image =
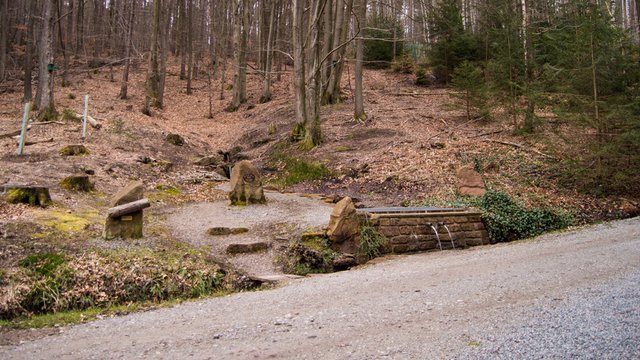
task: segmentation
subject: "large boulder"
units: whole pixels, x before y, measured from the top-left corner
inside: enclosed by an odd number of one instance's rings
[[[336,204],[331,214],[327,234],[334,250],[350,254],[356,254],[358,247],[361,224],[351,197],[345,197]]]
[[[468,165],[462,167],[458,169],[457,173],[458,181],[458,190],[461,195],[479,196],[483,196],[485,193],[485,185],[483,180],[480,174],[476,171],[472,165]]]
[[[230,183],[231,189],[229,196],[232,205],[245,205],[258,203],[259,204],[266,203],[260,174],[254,165],[246,159],[235,164],[231,172],[231,178]]]
[[[107,216],[103,233],[103,238],[108,239],[120,238],[129,239],[141,238],[143,235],[143,210],[138,210],[131,213],[113,218],[114,217]],[[144,190],[142,181],[133,181],[114,195],[111,200],[110,204],[114,207],[127,204],[142,199]]]

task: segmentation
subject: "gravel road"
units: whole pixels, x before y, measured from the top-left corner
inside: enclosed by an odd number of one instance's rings
[[[175,307],[98,321],[65,329],[63,333],[15,346],[0,348],[0,359],[137,358],[283,359],[342,359],[551,358],[638,359],[640,351],[640,217],[514,243],[388,258],[351,271],[296,280],[274,290],[243,293],[179,305]]]

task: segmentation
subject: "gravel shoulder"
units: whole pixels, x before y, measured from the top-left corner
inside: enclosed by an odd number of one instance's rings
[[[0,347],[0,357],[8,359],[63,358],[204,358],[227,359],[266,358],[352,359],[481,358],[635,358],[640,350],[640,327],[638,321],[640,273],[640,217],[517,242],[455,251],[436,252],[388,258],[351,271],[295,280],[275,290],[241,293],[225,297],[181,304],[175,307],[98,321],[65,329],[61,334],[14,346]]]

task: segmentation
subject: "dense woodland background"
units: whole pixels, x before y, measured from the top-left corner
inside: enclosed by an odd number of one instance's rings
[[[53,0],[16,1],[2,0],[0,14],[0,92],[24,90],[24,101],[32,101],[40,119],[56,118],[54,77],[60,77],[62,86],[70,85],[73,73],[109,68],[111,80],[121,82],[120,100],[127,98],[130,67],[146,70],[146,96],[141,108],[148,116],[171,100],[164,97],[168,57],[179,58],[181,79],[185,79],[187,95],[192,93],[192,79],[208,78],[209,116],[213,116],[212,99],[225,96],[228,68],[233,74],[231,95],[226,111],[234,111],[247,100],[246,87],[247,72],[260,75],[264,84],[260,103],[272,100],[271,82],[285,72],[293,72],[297,123],[290,136],[308,150],[322,142],[320,106],[341,102],[341,82],[347,64],[355,63],[354,120],[367,122],[362,90],[363,65],[414,73],[416,83],[427,86],[451,86],[470,120],[509,121],[514,133],[526,136],[548,121],[573,121],[591,135],[583,147],[587,155],[577,159],[563,159],[567,182],[595,193],[629,193],[638,189],[640,162],[640,116],[638,54],[640,4],[634,0],[595,1],[529,0],[465,0],[457,1],[415,0],[293,0],[238,1],[208,0]],[[211,79],[221,79],[219,88],[213,89]]]

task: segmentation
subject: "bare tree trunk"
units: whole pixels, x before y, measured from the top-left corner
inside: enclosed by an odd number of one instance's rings
[[[292,33],[293,33],[292,42],[293,50],[294,72],[295,107],[296,113],[296,124],[291,134],[292,140],[299,141],[303,139],[305,135],[307,122],[305,78],[304,35],[303,37],[304,27],[304,14],[305,0],[292,0],[292,11],[293,19],[292,24],[293,28]]]
[[[153,106],[161,107],[163,105],[159,102],[160,72],[159,56],[162,24],[161,22],[162,4],[162,0],[156,0],[153,4],[153,20],[149,60],[149,66],[146,83],[145,105],[144,103],[143,114],[151,115],[150,107]]]
[[[270,9],[269,26],[267,39],[266,43],[265,64],[265,73],[263,89],[263,93],[260,99],[260,103],[264,103],[270,101],[272,96],[271,91],[271,76],[272,60],[273,56],[272,49],[274,30],[274,26],[276,14],[276,6],[278,5],[276,0],[272,0]]]
[[[54,102],[54,82],[53,69],[49,69],[50,63],[53,68],[54,60],[53,44],[54,42],[53,32],[54,18],[54,0],[44,0],[42,16],[42,24],[39,42],[39,68],[38,87],[36,95],[36,103],[38,110],[38,118],[46,121],[55,119],[57,115]]]
[[[340,93],[342,76],[345,64],[344,60],[346,52],[346,46],[342,46],[340,49],[331,54],[331,63],[332,69],[327,89],[324,95],[323,103],[336,103],[340,101],[341,97]],[[334,32],[334,47],[345,43],[348,37],[349,25],[353,4],[353,0],[346,0],[346,8],[339,9],[345,6],[342,1],[338,1],[338,8],[336,12],[336,28]]]
[[[134,16],[136,8],[136,0],[131,0],[130,2],[129,15],[127,24],[125,41],[124,66],[123,71],[121,88],[119,96],[120,99],[127,99],[128,95],[128,81],[130,65],[130,61],[132,41],[132,35],[134,23]]]
[[[4,81],[5,77],[6,66],[7,58],[7,46],[9,26],[8,21],[8,0],[2,0],[0,3],[0,82]]]
[[[354,93],[355,102],[354,119],[357,121],[366,121],[367,117],[364,109],[363,92],[363,59],[364,45],[363,34],[361,34],[356,41],[356,53],[355,76],[355,95]],[[363,29],[366,25],[366,0],[358,0],[359,2],[358,6],[355,10],[356,15],[359,25],[359,29]]]
[[[69,55],[67,50],[68,46],[63,36],[62,29],[62,24],[60,21],[62,18],[62,1],[58,0],[56,2],[56,12],[58,20],[58,35],[61,49],[63,53],[63,75],[62,86],[65,87],[70,85],[69,74]]]
[[[221,54],[220,58],[222,63],[221,76],[220,96],[219,99],[222,100],[224,99],[224,90],[226,83],[227,61],[227,56],[228,44],[227,42],[230,25],[229,2],[225,0],[224,5],[224,18],[222,30],[222,37],[220,43],[221,50]]]
[[[186,13],[186,0],[178,0],[179,12],[179,26],[180,30],[179,33],[179,43],[178,50],[180,54],[180,79],[182,80],[186,79],[186,47],[187,25],[188,21]],[[188,1],[191,2],[191,0]]]
[[[247,33],[249,29],[249,18],[250,14],[249,9],[249,0],[238,0],[236,10],[236,22],[234,31],[235,55],[235,70],[233,90],[233,97],[231,103],[227,108],[227,111],[236,111],[240,105],[246,101],[246,72],[247,62],[246,58],[247,40]]]
[[[32,90],[33,49],[35,41],[34,21],[33,21],[36,11],[37,1],[33,1],[27,6],[26,23],[27,33],[25,39],[24,75],[24,102],[31,102],[33,97]]]
[[[193,64],[193,27],[192,23],[193,17],[193,2],[188,0],[188,16],[187,43],[188,60],[187,79],[187,85],[186,94],[191,96],[192,92],[192,88]]]

